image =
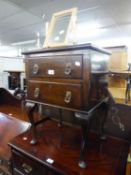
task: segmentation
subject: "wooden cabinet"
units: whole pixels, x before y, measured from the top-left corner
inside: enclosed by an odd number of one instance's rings
[[[10,150],[7,144],[12,138],[17,136],[19,134],[23,132],[28,128],[30,124],[17,119],[2,113],[0,113],[0,174],[3,175],[11,175],[11,155]]]
[[[119,72],[128,70],[128,56],[127,47],[125,46],[117,46],[115,47],[110,47],[105,49],[108,49],[112,53],[109,60],[109,70],[112,71]],[[126,82],[126,78],[124,78],[124,76],[113,75],[109,77],[109,89],[112,94],[113,97],[120,102],[120,101],[125,103],[125,98]]]
[[[8,89],[11,90],[15,90],[17,88],[22,88],[20,87],[24,86],[24,82],[21,81],[22,74],[25,72],[19,71],[14,71],[6,70],[3,72],[7,72],[8,76],[7,74],[8,81],[7,79],[8,83]]]
[[[60,124],[62,124],[61,110],[63,109],[71,111],[78,120],[83,120],[81,125],[82,129],[82,139],[80,155],[79,164],[81,168],[87,167],[84,161],[85,149],[87,138],[87,134],[90,128],[90,120],[95,110],[104,103],[104,101],[107,96],[107,81],[108,65],[109,53],[105,50],[95,47],[90,44],[83,45],[60,47],[43,49],[29,52],[23,53],[26,57],[25,60],[26,66],[27,88],[27,102],[30,107],[28,112],[30,121],[32,125],[33,135],[30,144],[37,144],[36,130],[36,126],[42,122],[47,121],[48,117],[37,121],[33,118],[33,111],[39,104],[53,107],[59,109],[60,113]],[[102,135],[103,128],[102,130],[103,124],[99,135]],[[105,110],[107,108],[104,106]],[[101,122],[102,124],[104,120]]]
[[[83,45],[64,47],[43,49],[41,50],[24,53],[26,57],[26,62],[27,84],[27,99],[30,101],[36,102],[38,103],[56,106],[63,108],[67,108],[73,110],[82,110],[87,111],[92,101],[98,102],[102,98],[105,96],[105,91],[103,90],[105,86],[107,80],[105,75],[108,71],[108,63],[109,53],[106,51],[95,47],[90,44],[86,44],[88,45]]]
[[[43,125],[39,128],[41,132],[41,137],[39,134],[39,140],[38,144],[34,145],[29,144],[29,140],[31,139],[31,134],[30,130],[23,133],[11,140],[9,144],[11,148],[12,156],[13,175],[73,175],[124,175],[124,168],[126,161],[126,156],[128,151],[129,143],[123,140],[110,137],[108,137],[108,140],[100,143],[100,141],[97,137],[96,133],[90,133],[90,141],[88,145],[88,149],[85,154],[85,158],[88,164],[88,166],[84,169],[79,168],[78,165],[79,153],[81,138],[81,132],[80,128],[65,125],[61,128],[58,126],[56,121],[47,121],[43,127]]]
[[[118,46],[114,47],[106,48],[107,49],[110,51],[111,51],[112,55],[111,53],[109,64],[109,69],[112,70],[127,70],[128,66],[128,58],[127,47],[125,46]]]
[[[33,132],[33,136],[31,144],[35,144],[37,142],[36,135],[36,124],[47,121],[47,118],[36,122],[33,118],[33,111],[38,104],[50,106],[59,109],[60,113],[60,124],[62,124],[61,109],[72,111],[74,116],[81,120],[85,123],[81,125],[82,129],[83,138],[81,146],[79,166],[83,168],[85,167],[85,163],[83,160],[85,147],[87,138],[85,133],[87,133],[90,128],[90,119],[93,114],[94,110],[100,106],[104,101],[107,96],[107,79],[109,54],[107,51],[96,47],[90,44],[82,44],[84,45],[68,46],[64,47],[48,48],[29,52],[23,53],[26,56],[25,61],[26,66],[27,88],[27,102],[34,105],[31,110],[29,106],[30,111],[28,112],[30,121],[32,125]],[[103,131],[103,129],[100,130]]]
[[[20,151],[20,153],[18,150],[12,149],[12,158],[13,162],[12,160],[13,168],[13,175],[38,175],[36,174],[43,175],[61,175],[58,172],[56,173],[51,170],[48,169],[48,167],[43,165],[44,164],[39,163],[39,161],[33,159],[29,156],[25,154]]]
[[[81,170],[80,169],[77,165],[77,161],[76,161],[79,157],[79,150],[80,146],[78,143],[80,140],[80,129],[71,127],[72,126],[63,126],[63,128],[61,128],[57,126],[57,122],[53,121],[48,121],[45,125],[38,129],[42,130],[41,131],[41,133],[43,133],[39,139],[39,143],[34,146],[34,145],[29,144],[29,140],[31,139],[31,134],[30,130],[27,131],[21,134],[10,141],[9,145],[11,149],[12,157],[12,170],[13,170],[12,174],[15,175],[68,175],[72,175],[81,174]],[[88,169],[85,170],[88,171]],[[85,174],[87,174],[86,171]],[[52,160],[53,162],[50,161]]]
[[[35,175],[37,174],[42,175],[46,174],[46,169],[43,167],[45,166],[43,166],[37,162],[36,162],[26,155],[23,154],[15,150],[12,150],[13,170],[14,168],[13,173],[13,174],[17,175],[21,175],[21,174],[25,175],[27,174],[31,175]]]

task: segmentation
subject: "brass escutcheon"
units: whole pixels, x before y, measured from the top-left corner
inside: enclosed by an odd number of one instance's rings
[[[36,74],[34,75],[38,74],[39,68],[38,64],[34,64],[33,69],[33,74]]]
[[[70,75],[72,71],[71,64],[72,63],[67,63],[66,65],[65,72],[63,72],[67,75]]]
[[[67,104],[71,102],[71,99],[72,95],[71,91],[66,91],[65,98],[64,97],[64,102],[67,103]]]
[[[39,88],[35,88],[34,93],[34,97],[37,98],[38,98],[40,93],[40,89]]]

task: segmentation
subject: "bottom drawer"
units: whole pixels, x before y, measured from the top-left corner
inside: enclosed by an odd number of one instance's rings
[[[36,174],[41,175],[47,175],[46,170],[46,168],[34,160],[30,159],[30,158],[18,152],[13,150],[12,153],[13,169],[13,174],[16,175],[38,175]]]
[[[66,107],[80,109],[82,105],[81,102],[82,101],[81,98],[82,98],[81,93],[81,84],[71,84],[48,82],[40,82],[30,81],[28,84],[28,99],[41,102],[44,103],[56,105]]]

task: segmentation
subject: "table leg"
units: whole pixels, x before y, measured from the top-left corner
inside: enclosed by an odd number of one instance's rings
[[[29,120],[31,124],[32,138],[33,139],[29,142],[34,145],[35,144],[37,143],[36,129],[35,122],[33,118],[33,114],[36,109],[38,106],[36,103],[26,103],[27,113],[27,114],[29,118]]]
[[[58,127],[62,127],[63,122],[62,113],[62,109],[59,109],[59,120]]]
[[[87,146],[88,136],[90,128],[90,123],[91,123],[90,119],[86,121],[82,121],[81,127],[82,129],[82,141],[81,145],[80,156],[79,163],[78,164],[80,168],[86,168],[87,164],[86,166],[85,158],[86,146]]]
[[[108,103],[103,103],[101,107],[102,112],[103,110],[102,116],[100,116],[100,118],[99,123],[100,121],[99,126],[99,136],[101,140],[106,140],[106,136],[104,132],[104,125],[106,121],[108,113],[109,107]]]

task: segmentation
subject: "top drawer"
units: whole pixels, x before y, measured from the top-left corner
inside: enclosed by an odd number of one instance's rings
[[[44,57],[32,58],[28,59],[27,65],[27,69],[30,78],[37,77],[45,77],[50,78],[48,77],[55,78],[73,78],[78,79],[82,78],[82,55],[59,55],[57,56],[48,56]]]

